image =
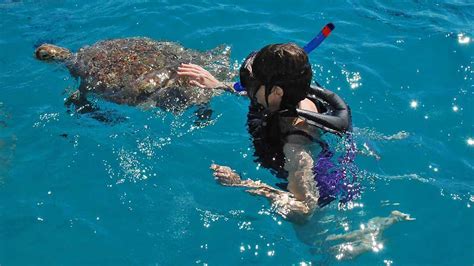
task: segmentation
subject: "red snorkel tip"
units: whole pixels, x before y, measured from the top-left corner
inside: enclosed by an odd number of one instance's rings
[[[329,23],[322,29],[322,33],[325,37],[329,36],[329,35],[335,27],[334,24],[330,23]]]

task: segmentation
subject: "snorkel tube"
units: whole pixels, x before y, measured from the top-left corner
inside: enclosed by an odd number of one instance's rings
[[[303,47],[304,51],[308,54],[310,53],[320,45],[330,34],[335,28],[334,24],[332,23],[328,23],[318,34],[318,35],[309,42]],[[234,82],[233,88],[235,91],[240,92],[245,91],[245,89],[240,82],[236,82],[235,84]]]
[[[335,28],[334,24],[332,23],[328,23],[319,33],[318,35],[309,42],[303,47],[304,51],[308,54],[310,53],[320,45],[330,34]]]

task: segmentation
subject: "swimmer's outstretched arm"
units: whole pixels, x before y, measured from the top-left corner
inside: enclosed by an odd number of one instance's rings
[[[311,213],[310,209],[305,202],[298,200],[290,193],[273,187],[260,181],[255,181],[250,179],[244,180],[229,167],[212,164],[210,169],[214,170],[214,174],[216,181],[225,186],[243,187],[250,188],[247,192],[253,195],[258,195],[266,198],[271,202],[277,213],[279,213],[284,218],[298,223],[303,222]]]
[[[215,78],[212,74],[200,66],[193,64],[181,64],[178,68],[177,73],[179,76],[189,78],[189,84],[202,88],[213,89],[220,89],[234,93],[236,93],[233,87],[233,83],[231,82],[220,81]]]
[[[268,193],[268,198],[276,198],[277,196],[288,192],[283,191],[273,187],[260,181],[255,181],[250,179],[242,180],[239,174],[238,174],[233,170],[230,167],[213,164],[212,163],[211,168],[214,172],[214,176],[217,182],[218,182],[222,185],[226,186],[245,187],[255,189],[265,189]]]

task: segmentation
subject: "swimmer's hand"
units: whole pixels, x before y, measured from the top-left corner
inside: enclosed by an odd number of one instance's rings
[[[210,168],[214,171],[214,176],[216,181],[225,186],[238,186],[242,184],[242,180],[240,176],[236,173],[230,167],[217,165],[218,164],[212,164]]]
[[[194,85],[201,88],[207,88],[214,89],[224,87],[224,84],[216,79],[212,74],[200,66],[193,64],[181,64],[178,68],[177,74],[182,77],[186,77],[189,78],[189,84]]]

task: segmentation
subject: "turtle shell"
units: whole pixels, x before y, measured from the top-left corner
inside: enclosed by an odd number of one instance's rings
[[[180,101],[185,105],[190,104],[197,104],[208,101],[214,94],[216,90],[205,90],[189,86],[185,79],[177,76],[176,71],[180,63],[194,63],[202,66],[219,79],[228,79],[230,75],[229,48],[221,47],[205,52],[201,52],[185,48],[177,43],[156,41],[148,38],[126,38],[101,41],[93,45],[81,48],[71,59],[68,66],[72,75],[81,78],[80,93],[93,92],[110,101],[122,104],[137,105],[143,103],[150,103],[159,99],[163,103],[163,97],[174,97],[174,99],[167,99],[167,102]]]

